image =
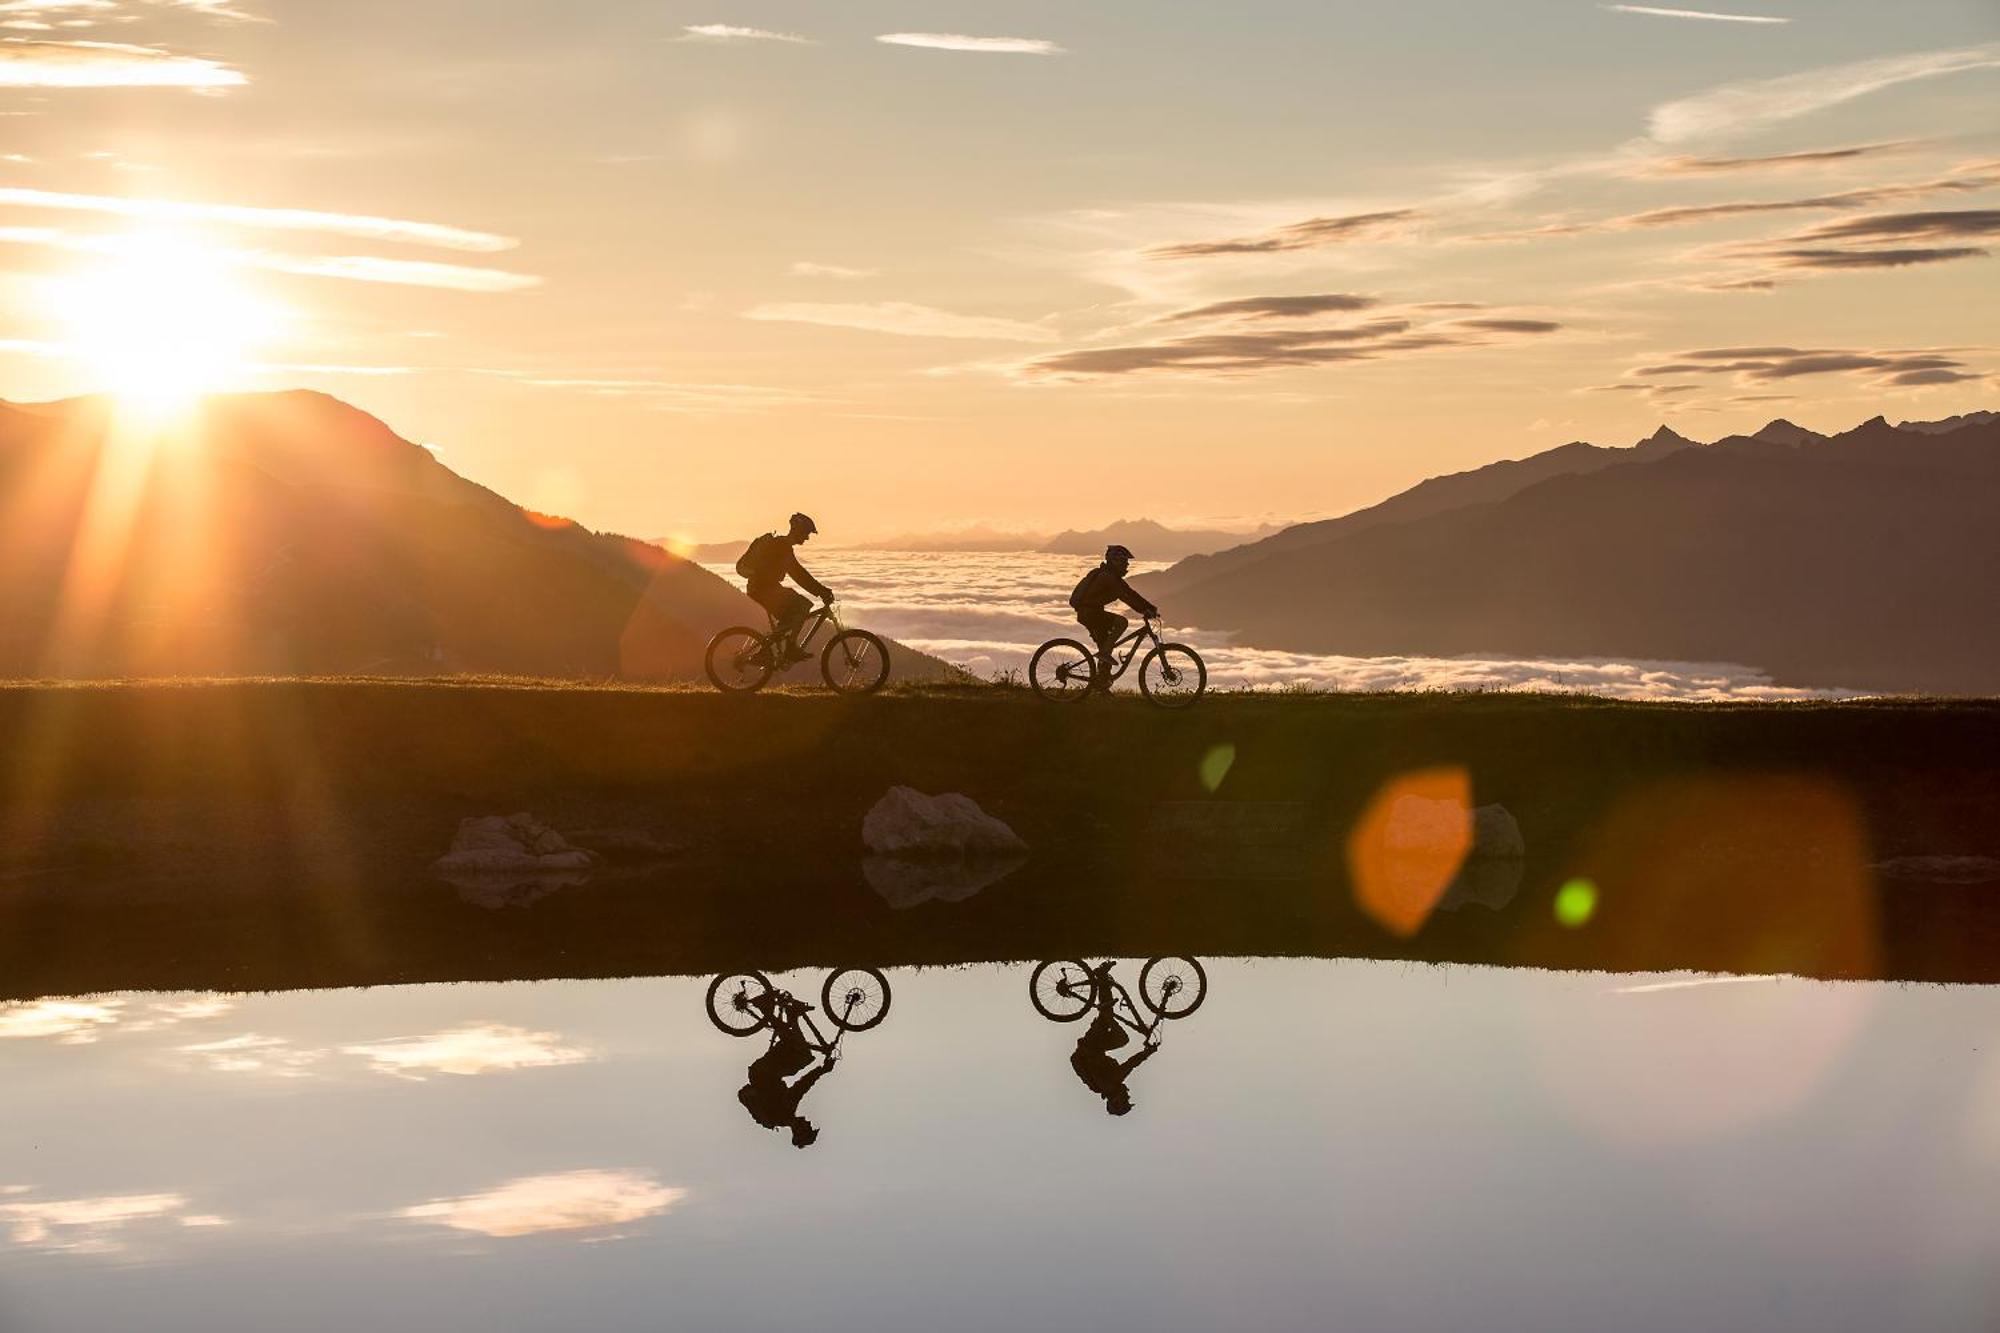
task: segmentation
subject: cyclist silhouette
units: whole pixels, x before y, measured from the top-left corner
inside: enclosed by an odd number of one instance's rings
[[[793,1079],[814,1062],[813,1050],[800,1030],[798,1015],[805,1007],[772,991],[750,999],[749,1003],[769,1014],[774,1035],[766,1051],[748,1066],[747,1081],[736,1096],[757,1124],[768,1129],[789,1129],[793,1146],[804,1149],[817,1140],[819,1130],[799,1113],[799,1104],[807,1091],[834,1066],[835,1058],[829,1050],[815,1068]]]
[[[1154,618],[1160,614],[1158,608],[1131,587],[1125,577],[1133,558],[1129,548],[1116,544],[1107,547],[1103,562],[1085,575],[1072,592],[1070,603],[1078,621],[1089,633],[1098,648],[1099,661],[1107,687],[1113,670],[1112,649],[1129,626],[1128,619],[1106,609],[1112,601],[1121,601],[1145,617]]]
[[[783,649],[776,665],[781,669],[809,656],[797,649],[792,639],[810,609],[810,601],[782,585],[787,577],[829,605],[834,599],[832,591],[806,571],[798,560],[796,549],[818,531],[814,520],[804,513],[793,513],[785,536],[767,532],[754,539],[735,565],[738,573],[746,579],[746,593],[769,613]]]
[[[1133,1070],[1156,1052],[1159,1042],[1157,1029],[1147,1034],[1138,1053],[1123,1061],[1115,1059],[1111,1053],[1129,1044],[1130,1039],[1113,1011],[1114,991],[1108,980],[1113,962],[1107,962],[1092,970],[1102,978],[1096,987],[1095,1018],[1079,1039],[1070,1058],[1071,1066],[1086,1086],[1105,1100],[1107,1113],[1122,1117],[1133,1108],[1127,1081]]]

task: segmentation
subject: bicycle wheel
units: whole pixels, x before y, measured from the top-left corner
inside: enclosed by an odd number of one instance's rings
[[[887,646],[878,636],[865,630],[847,629],[835,635],[824,650],[821,658],[822,674],[827,685],[837,693],[866,695],[875,692],[888,678],[890,663]]]
[[[766,637],[753,629],[739,626],[726,629],[715,635],[708,644],[704,661],[706,675],[718,689],[728,693],[749,693],[760,689],[773,674],[774,666],[770,643]]]
[[[1207,981],[1205,971],[1197,959],[1187,957],[1155,957],[1147,961],[1142,969],[1139,982],[1141,995],[1148,1008],[1163,1019],[1177,1019],[1185,1017],[1198,1009],[1206,997]]]
[[[1032,657],[1029,670],[1030,683],[1035,694],[1044,699],[1070,702],[1089,696],[1097,673],[1095,652],[1073,639],[1055,639],[1042,644]]]
[[[1205,690],[1206,680],[1205,664],[1193,649],[1183,644],[1168,643],[1153,648],[1141,662],[1139,683],[1142,691],[1151,702],[1166,708],[1182,708],[1193,704]]]
[[[705,1004],[710,1021],[719,1029],[730,1036],[747,1037],[766,1027],[770,1020],[768,1012],[752,1005],[751,1000],[770,993],[773,988],[769,978],[757,970],[720,974],[709,984]]]
[[[1079,960],[1054,960],[1038,963],[1030,977],[1030,998],[1035,1008],[1043,1017],[1056,1022],[1073,1022],[1090,1011],[1095,995],[1097,981],[1086,965]]]
[[[829,975],[823,985],[821,996],[823,1011],[835,1025],[849,1032],[866,1031],[880,1024],[888,1013],[892,997],[889,983],[885,975],[875,968],[841,968]]]

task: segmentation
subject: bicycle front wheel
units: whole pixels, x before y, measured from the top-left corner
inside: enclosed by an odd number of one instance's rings
[[[719,1029],[730,1036],[747,1037],[764,1028],[770,1021],[769,1009],[752,1003],[770,994],[773,988],[769,978],[757,970],[717,975],[709,985],[706,998],[706,1007],[710,1021]]]
[[[880,1024],[888,1013],[892,997],[887,977],[876,968],[842,968],[829,975],[822,988],[822,1008],[834,1024],[848,1032],[866,1031]]]
[[[1030,998],[1035,1008],[1043,1017],[1056,1022],[1073,1022],[1091,1010],[1098,981],[1084,963],[1077,960],[1054,960],[1038,963],[1030,978]]]
[[[1055,639],[1041,645],[1031,659],[1029,671],[1030,683],[1035,694],[1043,699],[1070,701],[1081,699],[1089,695],[1095,680],[1097,669],[1095,654],[1081,643],[1071,639]]]
[[[884,684],[891,670],[887,646],[878,636],[865,630],[847,629],[835,635],[821,655],[822,675],[827,685],[839,694],[872,694]]]
[[[1155,1014],[1164,1019],[1179,1019],[1191,1014],[1206,999],[1207,975],[1198,960],[1187,957],[1157,957],[1147,960],[1142,969],[1139,982],[1142,999]]]
[[[739,626],[722,630],[711,639],[705,654],[704,665],[707,676],[717,688],[727,693],[751,693],[761,688],[773,673],[775,665],[769,640],[754,629]]]
[[[1180,708],[1192,705],[1206,689],[1206,665],[1193,649],[1183,644],[1167,643],[1153,648],[1141,662],[1139,683],[1142,693],[1154,704],[1168,708]]]

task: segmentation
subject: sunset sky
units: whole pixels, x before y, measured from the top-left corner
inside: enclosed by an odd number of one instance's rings
[[[635,535],[726,540],[810,508],[832,543],[964,525],[1095,526],[1122,516],[1241,524],[1346,511],[1422,478],[1579,439],[1628,444],[1660,423],[1708,439],[1782,415],[1822,429],[2000,404],[2000,5],[1986,0],[1774,0],[1717,10],[1553,0],[1242,3],[524,3],[519,0],[0,0],[0,397],[32,401],[96,389],[141,363],[233,388],[319,387],[371,410],[462,473],[520,502]]]

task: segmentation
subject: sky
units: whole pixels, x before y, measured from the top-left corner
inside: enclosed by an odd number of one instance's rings
[[[137,364],[211,388],[320,388],[372,411],[463,474],[532,507],[637,536],[726,541],[810,510],[830,542],[983,523],[1044,531],[1129,517],[1244,525],[1350,511],[1424,478],[1581,439],[1628,444],[1662,423],[1710,439],[1782,416],[1822,429],[1999,406],[2000,8],[1993,0],[1774,0],[1719,10],[1555,0],[1148,4],[641,2],[180,0],[0,0],[0,396],[21,402],[121,386]]]

